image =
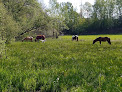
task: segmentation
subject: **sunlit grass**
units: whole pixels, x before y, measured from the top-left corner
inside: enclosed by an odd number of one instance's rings
[[[71,41],[72,36],[60,36],[59,39],[53,39],[47,38],[45,43],[39,42],[14,42],[11,44],[7,45],[8,49],[7,50],[6,58],[1,60],[0,63],[0,91],[29,91],[27,92],[34,91],[40,91],[44,92],[46,91],[50,91],[54,92],[55,91],[62,92],[66,91],[71,92],[77,91],[75,92],[84,92],[82,91],[89,92],[94,92],[92,91],[103,92],[105,91],[110,92],[119,92],[121,89],[121,68],[122,62],[121,64],[122,58],[122,35],[92,35],[88,36],[84,35],[83,36],[79,36],[79,40],[78,42],[74,41]],[[106,42],[102,42],[101,46],[97,41],[93,46],[92,41],[96,38],[100,36],[107,36],[111,38],[112,44],[113,45],[110,45]]]

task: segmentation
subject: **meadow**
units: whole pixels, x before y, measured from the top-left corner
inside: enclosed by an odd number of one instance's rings
[[[60,35],[58,39],[47,38],[45,43],[39,42],[11,42],[13,43],[7,45],[6,55],[5,58],[1,58],[0,61],[0,92],[21,92],[19,91],[28,92],[37,92],[35,91],[42,92],[121,92],[122,90],[122,39],[122,35],[101,35],[103,36],[107,36],[111,38],[111,40],[112,44],[110,45],[106,42],[102,42],[101,46],[97,41],[94,45],[92,43],[95,38],[101,36],[99,35],[82,35],[84,36],[79,36],[79,41],[73,41],[71,40],[72,36],[61,36]]]

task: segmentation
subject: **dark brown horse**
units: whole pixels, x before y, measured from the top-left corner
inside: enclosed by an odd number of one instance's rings
[[[75,40],[79,41],[78,40],[78,35],[73,35],[72,37],[72,41]]]
[[[98,41],[100,42],[101,45],[101,41],[105,41],[103,42],[107,41],[110,45],[111,43],[110,38],[106,37],[100,37],[96,38],[94,41],[93,39],[93,44]]]
[[[45,40],[45,35],[38,35],[35,40],[35,42],[42,39],[43,40]]]
[[[24,37],[26,38],[22,39],[22,43],[24,41],[31,41],[32,42],[33,41],[33,37]]]

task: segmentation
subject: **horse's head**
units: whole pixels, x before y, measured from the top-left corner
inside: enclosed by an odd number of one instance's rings
[[[93,40],[93,44],[97,41],[95,40],[97,39]]]

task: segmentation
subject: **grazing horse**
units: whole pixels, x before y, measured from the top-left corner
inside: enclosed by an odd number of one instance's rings
[[[107,41],[110,45],[111,43],[110,38],[106,37],[100,37],[96,38],[94,41],[93,39],[93,44],[98,41],[100,42],[101,45],[101,41],[105,41],[103,42]]]
[[[73,35],[72,37],[72,41],[75,40],[79,41],[78,40],[78,35]]]
[[[38,35],[35,40],[35,42],[42,39],[43,40],[45,40],[45,35]]]
[[[26,38],[22,39],[22,43],[24,41],[31,41],[32,42],[33,41],[33,37],[24,37]]]

